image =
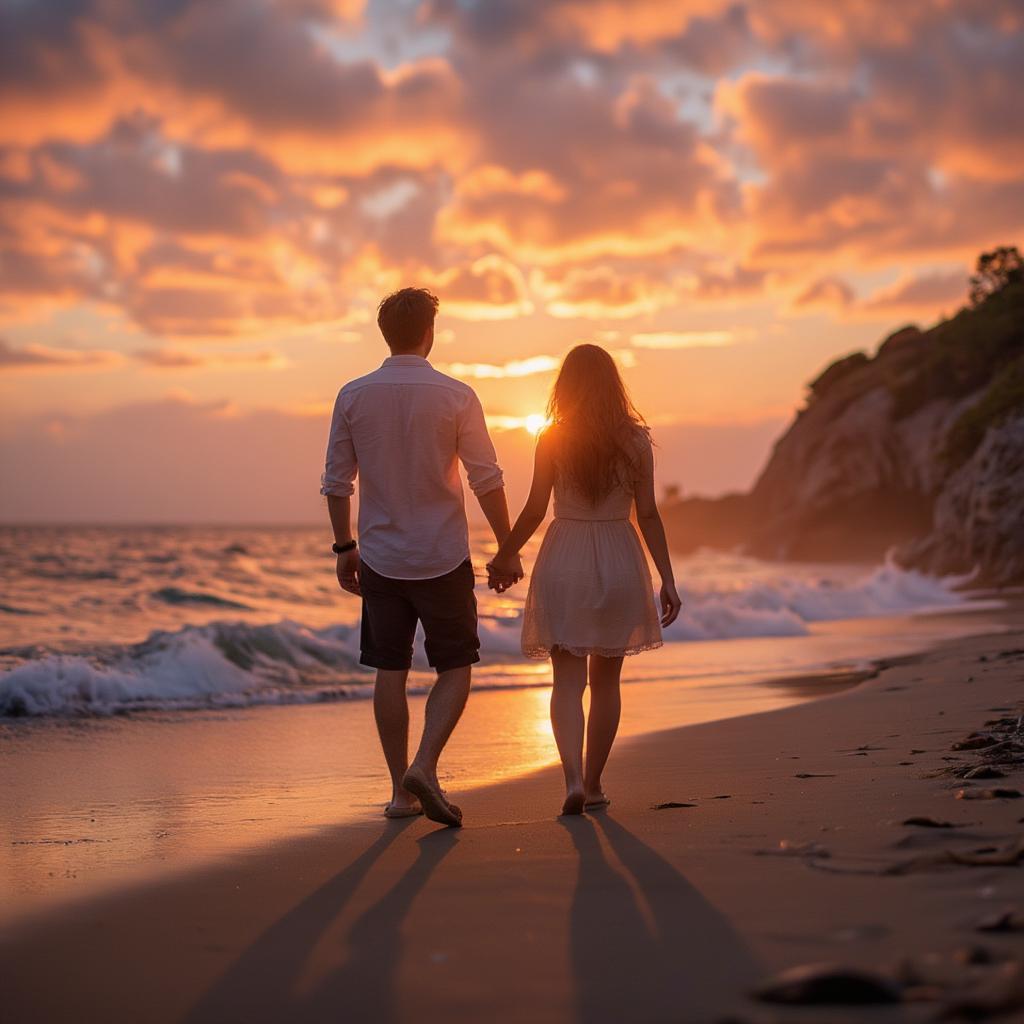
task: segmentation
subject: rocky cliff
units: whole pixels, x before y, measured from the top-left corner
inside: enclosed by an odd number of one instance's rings
[[[928,331],[908,326],[887,337],[873,357],[861,351],[836,361],[808,385],[807,403],[778,442],[751,492],[715,500],[689,499],[672,503],[665,510],[670,540],[680,552],[703,546],[739,548],[764,558],[803,560],[877,560],[892,550],[900,563],[942,573],[978,571],[980,580],[995,584],[1024,581],[1024,283],[1015,280]]]

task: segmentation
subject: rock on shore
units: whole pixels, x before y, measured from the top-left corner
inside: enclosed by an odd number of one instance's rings
[[[763,558],[803,560],[878,560],[892,551],[900,564],[939,573],[978,573],[978,581],[997,585],[1024,581],[1024,283],[1010,283],[982,302],[925,331],[909,325],[886,338],[873,358],[862,351],[837,360],[809,385],[807,403],[775,446],[768,463],[749,493],[717,499],[687,499],[668,504],[665,517],[671,543],[681,553],[700,547],[738,548]]]

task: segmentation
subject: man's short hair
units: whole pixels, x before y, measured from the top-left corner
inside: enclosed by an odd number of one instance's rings
[[[387,296],[378,305],[377,323],[392,353],[410,352],[420,345],[427,330],[433,324],[439,304],[437,296],[422,288],[406,287]]]

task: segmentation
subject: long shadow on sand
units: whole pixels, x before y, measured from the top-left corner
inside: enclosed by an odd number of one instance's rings
[[[624,870],[616,870],[606,855],[599,833],[589,818],[561,819],[570,833],[579,858],[579,873],[571,910],[571,959],[575,978],[577,1019],[583,1022],[669,1020],[691,1020],[725,1007],[757,977],[756,965],[746,945],[729,924],[671,864],[605,813],[594,816],[600,830]]]
[[[404,829],[409,822],[392,822],[365,852],[267,929],[202,997],[185,1018],[186,1024],[253,1022],[371,1020],[389,1024],[398,1018],[394,972],[401,961],[401,926],[413,902],[439,863],[457,842],[457,832],[439,829],[418,840],[418,858],[388,891],[353,922],[341,939],[349,951],[341,965],[318,980],[309,991],[297,991],[313,948],[340,915],[376,861]]]

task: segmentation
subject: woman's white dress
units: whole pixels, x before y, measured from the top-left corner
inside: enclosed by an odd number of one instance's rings
[[[628,656],[663,645],[649,568],[638,537],[629,517],[633,501],[633,490],[621,484],[596,506],[558,473],[554,485],[554,516],[538,553],[525,604],[522,637],[522,652],[530,658],[547,658],[556,646],[574,655]]]

